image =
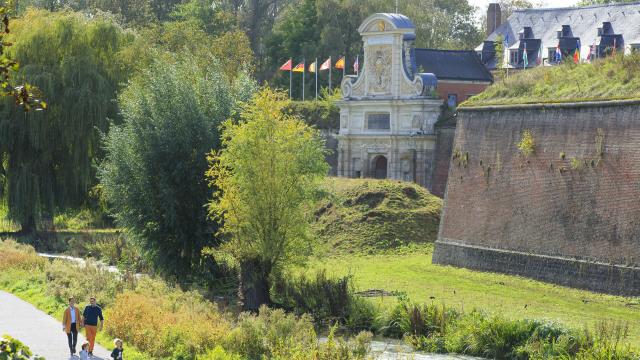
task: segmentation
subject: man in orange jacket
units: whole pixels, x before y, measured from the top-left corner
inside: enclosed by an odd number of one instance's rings
[[[68,343],[71,355],[74,355],[76,352],[76,348],[78,331],[83,325],[83,320],[79,309],[75,305],[75,300],[73,297],[69,299],[69,307],[66,308],[64,312],[62,324],[63,330],[67,335]]]

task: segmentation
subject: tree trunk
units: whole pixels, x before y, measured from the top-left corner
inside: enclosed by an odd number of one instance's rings
[[[248,259],[241,262],[240,267],[240,277],[238,294],[240,305],[243,311],[257,312],[260,306],[264,304],[269,305],[270,301],[269,290],[269,277],[271,270],[271,266],[258,259]]]
[[[28,217],[26,221],[22,222],[21,223],[21,227],[20,234],[22,234],[26,235],[35,233],[37,229],[35,219],[32,215]]]

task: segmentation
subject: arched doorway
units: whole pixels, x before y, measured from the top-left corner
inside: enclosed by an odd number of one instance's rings
[[[379,179],[386,179],[387,177],[387,159],[384,155],[380,155],[376,157],[375,157],[373,161],[374,173],[374,178]]]

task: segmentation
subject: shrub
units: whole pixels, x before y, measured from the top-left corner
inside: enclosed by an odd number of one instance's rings
[[[111,236],[99,238],[93,243],[86,246],[93,256],[98,258],[110,265],[116,266],[121,270],[133,272],[145,272],[149,270],[146,262],[141,252],[139,247],[133,245],[127,237],[122,233],[118,233]]]
[[[206,354],[209,349],[213,349],[230,329],[230,322],[218,312],[215,305],[205,300],[201,295],[194,291],[186,292],[170,287],[160,280],[148,279],[141,279],[134,290],[127,290],[117,296],[114,303],[107,311],[106,331],[109,335],[120,338],[132,344],[139,349],[150,354],[155,358],[169,357],[173,359],[195,359],[196,354]]]
[[[298,315],[307,314],[311,315],[316,324],[327,326],[337,323],[346,326],[348,330],[354,333],[365,330],[373,331],[377,328],[375,322],[377,310],[372,303],[355,295],[351,276],[339,278],[328,278],[324,270],[323,270],[316,273],[314,277],[300,276],[282,277],[277,280],[272,290],[272,300],[275,305]]]
[[[319,323],[330,324],[336,322],[344,322],[349,314],[349,309],[352,298],[351,284],[350,277],[346,277],[334,279],[327,278],[325,270],[316,273],[315,278],[303,276],[280,278],[276,282],[272,291],[272,295],[274,303],[288,311],[292,311],[299,315],[306,313],[311,315],[315,321]]]
[[[210,350],[205,354],[196,357],[197,360],[244,360],[240,355],[230,353],[226,351],[222,347],[218,345],[214,349]]]
[[[339,129],[340,113],[339,108],[331,98],[326,100],[314,101],[292,101],[287,109],[291,114],[299,116],[306,124],[313,126],[319,129]]]
[[[292,314],[286,314],[282,309],[272,309],[262,306],[258,315],[243,312],[239,317],[237,325],[229,334],[226,339],[226,348],[234,352],[241,354],[251,359],[272,358],[291,359],[296,358],[305,353],[313,351],[316,347],[316,335],[311,318],[308,314],[297,317]]]
[[[44,360],[44,358],[38,356],[32,357],[32,352],[28,347],[18,340],[11,337],[7,335],[3,335],[0,339],[0,359],[5,360],[27,360],[31,359],[36,360]]]
[[[46,260],[39,256],[31,246],[20,244],[12,240],[0,240],[0,260],[0,271],[4,271],[10,269],[18,269],[31,271],[32,270],[40,270],[44,267]]]
[[[62,260],[56,259],[46,265],[45,270],[46,274],[47,294],[63,300],[65,302],[70,297],[74,297],[80,301],[86,300],[91,296],[95,296],[99,304],[104,307],[110,306],[113,302],[117,294],[123,291],[127,284],[120,280],[116,274],[107,271],[103,269],[97,264],[91,261],[87,261],[83,264],[72,263],[66,260]]]

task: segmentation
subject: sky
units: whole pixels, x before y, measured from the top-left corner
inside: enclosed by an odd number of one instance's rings
[[[564,7],[573,6],[579,2],[579,0],[534,0],[533,3],[537,3],[542,2],[545,7]],[[489,3],[496,1],[494,0],[469,0],[470,4],[479,8],[479,13],[475,15],[480,19],[482,13],[486,12]]]

